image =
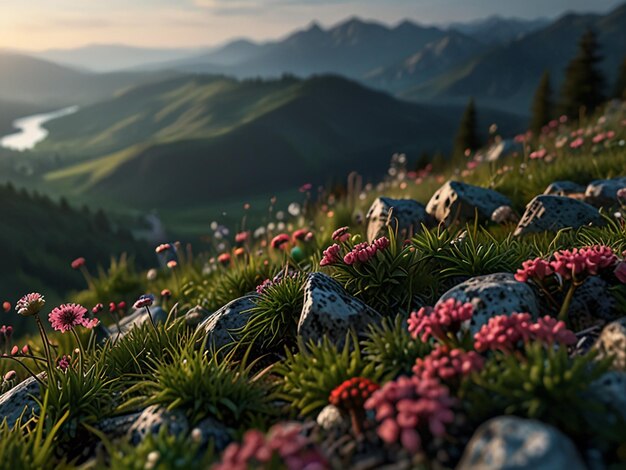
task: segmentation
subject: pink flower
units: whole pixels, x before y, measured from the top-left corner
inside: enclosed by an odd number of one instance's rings
[[[533,323],[529,313],[514,313],[510,316],[502,315],[491,318],[474,336],[474,348],[479,352],[490,350],[498,350],[509,353],[529,341],[539,341],[549,345],[556,343],[570,345],[576,342],[575,334],[566,328],[565,323],[547,316]]]
[[[45,302],[44,296],[38,293],[30,293],[23,296],[16,304],[15,308],[18,313],[23,316],[31,316],[39,313],[44,306]]]
[[[557,251],[553,256],[553,260],[550,264],[555,273],[559,274],[565,279],[578,278],[587,275],[597,275],[602,270],[612,267],[617,263],[618,259],[610,247],[599,245],[578,249]]]
[[[64,355],[58,360],[57,364],[57,368],[65,373],[70,366],[70,356]]]
[[[170,269],[174,269],[178,266],[178,262],[175,260],[171,260],[167,262],[167,267]]]
[[[310,183],[305,183],[299,188],[299,192],[304,193],[310,191],[313,187],[314,186]]]
[[[276,236],[271,240],[270,245],[273,249],[277,249],[277,250],[285,248],[288,243],[289,243],[290,239],[289,235],[283,233]]]
[[[320,266],[324,266],[331,265],[337,263],[341,259],[339,254],[341,249],[338,244],[334,244],[323,251],[323,257],[320,262]]]
[[[605,133],[599,133],[592,138],[592,142],[596,144],[600,143],[606,139],[607,137]]]
[[[221,264],[225,266],[231,263],[231,255],[228,253],[222,253],[217,257],[217,261]]]
[[[170,298],[172,294],[170,290],[168,289],[163,289],[160,293],[161,297],[166,299]]]
[[[540,281],[553,273],[550,263],[540,258],[535,258],[537,259],[524,261],[522,264],[522,268],[517,271],[515,275],[515,279],[520,282],[526,282],[530,279],[538,280]]]
[[[344,261],[347,265],[351,265],[357,263],[355,262],[365,263],[375,256],[378,249],[374,244],[370,245],[366,242],[362,242],[354,246],[351,252],[347,253],[344,257]]]
[[[164,243],[166,244],[161,244],[156,247],[155,252],[158,254],[160,254],[171,249],[171,245],[168,243]]]
[[[618,199],[622,204],[626,203],[626,188],[621,188],[617,191],[616,195]]]
[[[583,146],[584,144],[584,139],[581,137],[577,137],[577,138],[573,140],[570,144],[570,148],[575,149],[577,149]]]
[[[2,303],[2,308],[5,313],[8,313],[11,309],[11,303],[7,301],[6,301]]]
[[[435,379],[414,376],[410,377],[401,376],[394,381],[389,382],[371,396],[365,403],[365,408],[369,410],[375,410],[375,416],[378,423],[377,433],[382,440],[389,444],[398,443],[411,453],[416,453],[421,449],[423,440],[431,436],[438,437],[444,436],[446,432],[446,425],[454,422],[454,414],[452,408],[456,403],[455,399],[450,396],[448,388]]]
[[[83,257],[79,257],[72,261],[71,266],[74,270],[78,269],[84,266],[86,262],[85,258]]]
[[[413,369],[414,374],[422,379],[426,378],[443,380],[443,382],[467,375],[474,371],[478,371],[483,368],[484,360],[480,355],[473,351],[467,352],[461,349],[450,349],[448,346],[440,345],[427,356],[423,358],[418,358]]]
[[[412,312],[408,320],[408,328],[412,337],[416,338],[421,335],[421,340],[424,342],[428,341],[429,337],[433,337],[441,341],[445,341],[448,333],[456,334],[460,329],[463,322],[471,319],[473,312],[473,308],[471,303],[462,303],[452,298],[437,304],[434,308],[430,307],[423,307],[417,312]]]
[[[350,236],[351,236],[349,232],[349,227],[345,226],[335,230],[332,235],[332,239],[335,241],[342,242],[349,240]]]
[[[530,159],[541,159],[545,158],[547,154],[547,150],[544,148],[542,148],[531,153],[529,156]]]
[[[10,370],[4,375],[3,379],[7,382],[15,379],[17,374],[16,373],[14,370]]]
[[[292,239],[294,242],[299,241],[305,241],[306,237],[309,232],[308,229],[307,229],[302,228],[297,230],[292,233]]]
[[[54,329],[63,333],[69,331],[77,326],[82,326],[90,329],[98,324],[98,319],[91,320],[85,317],[87,310],[86,308],[78,304],[64,304],[54,309],[49,315],[49,321]]]
[[[138,309],[139,309],[152,306],[152,305],[154,301],[154,296],[150,294],[145,294],[140,296],[136,302],[134,303],[133,308]]]
[[[376,248],[377,250],[382,251],[383,251],[389,247],[390,243],[389,239],[384,236],[374,240],[372,243]]]
[[[242,444],[236,443],[230,444],[223,453],[221,461],[213,466],[212,470],[246,470],[250,468],[285,468],[289,470],[309,469],[314,470],[324,470],[330,468],[325,459],[315,447],[310,439],[302,434],[300,424],[290,423],[274,425],[265,437],[260,431],[253,429],[245,432]]]
[[[614,271],[614,273],[616,277],[621,283],[626,284],[626,261],[622,261],[617,264],[617,265]]]
[[[92,308],[92,312],[94,315],[99,313],[104,309],[104,305],[102,303],[98,303]]]
[[[242,231],[244,232],[240,232],[235,235],[235,242],[238,243],[245,243],[249,238],[250,233],[246,231]]]

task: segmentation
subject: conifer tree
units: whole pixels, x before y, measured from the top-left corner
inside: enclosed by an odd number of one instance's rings
[[[562,91],[562,110],[564,114],[575,118],[584,113],[588,114],[594,111],[604,100],[603,90],[604,86],[604,78],[598,68],[602,58],[599,52],[599,46],[596,35],[591,29],[584,33],[579,42],[579,49],[578,53],[567,66]]]
[[[540,134],[543,126],[547,124],[552,117],[552,91],[549,72],[546,71],[542,76],[534,97],[531,109],[531,114],[532,116],[530,126],[531,131],[536,135]]]
[[[626,56],[621,63],[616,83],[615,84],[613,98],[619,99],[626,100]]]
[[[455,139],[454,146],[453,158],[457,159],[463,156],[467,150],[474,151],[479,148],[480,144],[477,132],[477,117],[474,99],[471,97],[465,110]]]

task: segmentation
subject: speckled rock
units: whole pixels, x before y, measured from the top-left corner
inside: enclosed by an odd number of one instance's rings
[[[568,313],[570,318],[583,320],[587,318],[590,324],[588,325],[580,325],[581,329],[591,326],[591,323],[597,323],[597,320],[614,320],[618,306],[617,301],[613,295],[607,295],[610,286],[604,279],[594,276],[589,278],[580,286],[576,290]]]
[[[255,306],[254,300],[258,295],[248,295],[232,301],[212,314],[196,327],[203,331],[208,338],[206,344],[207,348],[219,349],[237,340],[235,331],[243,327],[248,320],[250,315],[248,311]]]
[[[214,449],[218,451],[224,450],[233,440],[233,436],[227,427],[215,419],[209,417],[199,422],[191,431],[191,437],[203,447],[212,444]]]
[[[490,318],[501,314],[522,313],[529,313],[535,318],[539,313],[539,305],[535,293],[529,285],[516,281],[512,273],[496,273],[472,278],[454,287],[448,291],[439,299],[438,303],[453,298],[461,302],[471,302],[474,308],[474,314],[468,325],[472,334],[476,333],[482,325],[487,323]]]
[[[327,432],[331,433],[335,433],[339,435],[344,434],[350,427],[350,422],[335,405],[327,405],[321,410],[316,419],[318,426]]]
[[[106,418],[99,422],[95,427],[112,439],[117,439],[126,436],[129,430],[134,423],[136,423],[141,414],[141,412],[134,413]]]
[[[348,331],[364,332],[369,324],[377,322],[380,316],[377,312],[356,298],[348,294],[340,284],[329,276],[319,272],[309,274],[304,290],[304,303],[298,326],[298,334],[306,341],[310,340],[319,341],[325,337],[335,344],[343,344]]]
[[[23,414],[23,423],[27,420],[34,414],[39,413],[39,406],[33,397],[39,398],[40,393],[39,389],[40,385],[35,378],[30,377],[25,380],[6,392],[0,396],[0,421],[6,419],[9,427],[12,427]],[[45,376],[44,373],[38,375],[42,380]]]
[[[211,312],[208,311],[202,307],[198,305],[198,306],[191,308],[184,316],[186,325],[192,327],[196,327],[210,316]]]
[[[492,419],[480,426],[467,446],[457,470],[553,470],[557,469],[578,470],[585,470],[586,468],[574,445],[569,438],[554,427],[536,420],[530,420],[509,416],[500,416]]]
[[[592,383],[590,387],[591,392],[602,402],[618,413],[626,422],[626,372],[622,371],[609,371],[597,380]]]
[[[368,242],[370,242],[379,237],[387,234],[387,227],[397,230],[399,239],[408,238],[415,233],[421,231],[423,224],[428,227],[435,225],[435,220],[426,211],[424,205],[414,200],[408,199],[395,199],[384,197],[379,197],[373,203],[366,216],[368,222],[367,233]]]
[[[603,207],[607,208],[616,206],[618,204],[617,197],[617,192],[619,189],[626,188],[626,177],[592,181],[587,187],[585,191],[585,201],[596,207]]]
[[[152,405],[142,411],[128,429],[127,434],[130,441],[133,445],[137,445],[149,435],[157,435],[162,426],[166,426],[170,434],[176,435],[189,432],[189,424],[183,412],[179,410],[168,411],[164,408],[157,405]]]
[[[108,330],[111,337],[115,339],[122,337],[129,331],[136,326],[139,326],[150,321],[149,316],[144,307],[141,309],[136,309],[130,314],[121,319],[119,323],[119,331],[121,332],[118,336],[118,327],[114,324],[109,326]],[[165,322],[167,318],[167,313],[159,306],[153,305],[155,306],[150,307],[150,311],[153,320],[156,324]]]
[[[544,192],[544,194],[548,195],[567,196],[574,194],[581,194],[585,192],[585,186],[579,184],[571,181],[557,181],[552,183],[548,186]]]
[[[498,207],[512,205],[511,201],[505,196],[493,190],[454,181],[448,181],[431,198],[426,207],[428,213],[447,226],[457,223],[463,224],[467,222],[474,222],[476,215],[480,221],[488,221]]]
[[[529,233],[533,233],[547,231],[557,231],[564,228],[577,228],[586,225],[604,225],[604,221],[597,209],[590,205],[580,201],[567,197],[551,195],[541,195],[536,197],[526,206],[526,210],[519,223],[513,235],[523,235]]]
[[[599,352],[598,358],[601,359],[609,356],[613,356],[612,369],[626,372],[626,316],[605,326],[593,347]]]

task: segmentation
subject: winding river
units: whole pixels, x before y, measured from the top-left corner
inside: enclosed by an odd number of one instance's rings
[[[17,119],[13,122],[13,126],[17,129],[17,132],[1,137],[0,138],[0,147],[18,151],[30,150],[38,143],[44,140],[50,132],[42,126],[48,121],[75,113],[80,108],[77,106],[71,106],[56,111],[28,116]]]

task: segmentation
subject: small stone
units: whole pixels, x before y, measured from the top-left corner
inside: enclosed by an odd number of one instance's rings
[[[604,225],[604,221],[598,210],[592,206],[583,202],[568,197],[549,195],[540,195],[536,197],[527,205],[526,210],[513,234],[517,236],[529,233],[534,233],[548,231],[556,231],[566,228],[578,228],[585,225],[595,225],[599,226]]]
[[[611,356],[613,357],[611,368],[615,370],[626,372],[626,316],[605,326],[593,347],[598,351],[598,359],[602,359]]]
[[[386,197],[379,197],[373,203],[366,216],[368,222],[367,237],[370,243],[375,239],[379,237],[388,235],[388,226],[397,231],[399,239],[405,239],[422,230],[422,225],[429,227],[435,226],[435,221],[426,211],[424,205],[414,200],[408,199],[394,199]]]
[[[121,319],[119,323],[119,329],[120,333],[118,336],[118,328],[116,323],[108,327],[110,337],[116,340],[122,337],[133,328],[144,324],[150,322],[150,318],[145,308],[136,309],[130,314]],[[168,314],[159,306],[152,306],[150,309],[150,313],[155,324],[161,323],[165,323]]]
[[[570,439],[553,426],[538,421],[509,416],[501,416],[492,419],[480,426],[468,444],[456,470],[552,470],[556,469],[579,470],[587,469],[574,445]]]
[[[208,417],[198,423],[196,427],[192,431],[192,436],[202,447],[212,444],[214,449],[218,451],[222,451],[232,442],[233,438],[227,427],[218,421],[210,417]]]
[[[207,338],[206,344],[206,348],[218,350],[225,346],[236,342],[238,338],[236,331],[244,327],[250,316],[249,311],[256,306],[254,300],[259,297],[256,295],[248,295],[232,301],[212,314],[196,327],[199,330],[203,330]]]
[[[143,441],[149,435],[157,435],[162,427],[166,426],[169,433],[173,435],[177,435],[189,432],[189,425],[184,413],[180,410],[169,411],[157,405],[151,405],[140,413],[128,429],[127,436],[132,444],[136,445]]]
[[[198,305],[198,306],[191,308],[184,316],[186,325],[193,328],[197,327],[201,323],[209,317],[211,313],[202,307]]]
[[[464,303],[468,302],[472,304],[474,309],[472,318],[469,323],[469,329],[473,335],[493,317],[498,315],[516,313],[528,313],[535,318],[539,315],[540,310],[538,300],[532,288],[527,284],[516,281],[512,273],[496,273],[471,278],[457,285],[442,295],[437,303],[441,303],[451,298]]]
[[[336,406],[329,404],[322,409],[318,415],[316,421],[319,426],[325,431],[330,433],[343,434],[347,432],[351,426],[349,421]]]
[[[597,380],[593,382],[590,386],[591,391],[597,399],[616,412],[626,421],[626,372],[622,371],[609,371]]]
[[[304,289],[304,302],[298,326],[298,333],[305,341],[312,340],[318,343],[325,337],[335,344],[340,345],[344,344],[347,333],[352,330],[358,333],[365,332],[370,324],[378,322],[381,315],[358,299],[348,294],[338,282],[325,274],[319,272],[309,274]]]
[[[585,191],[585,198],[588,203],[596,207],[602,207],[607,208],[614,207],[618,205],[617,193],[619,189],[626,188],[626,177],[592,181],[587,187]]]
[[[491,220],[495,223],[499,224],[518,223],[519,221],[519,216],[515,212],[512,207],[504,205],[506,206],[501,206],[494,210],[491,216]]]
[[[568,196],[575,194],[580,194],[584,193],[586,188],[584,186],[571,181],[555,181],[549,185],[546,189],[543,194],[547,195]]]
[[[511,200],[496,191],[455,181],[448,181],[435,193],[426,206],[426,211],[447,226],[455,224],[463,224],[474,221],[477,216],[480,222],[489,221],[494,211],[501,206],[512,206]]]

